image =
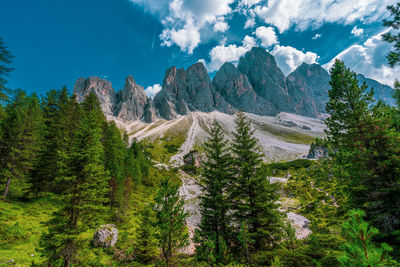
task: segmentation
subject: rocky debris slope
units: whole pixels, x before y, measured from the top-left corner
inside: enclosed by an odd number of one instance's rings
[[[278,66],[274,57],[264,49],[255,47],[250,50],[241,58],[237,68],[233,64],[225,63],[215,75],[212,81],[204,65],[200,62],[194,64],[187,69],[172,67],[167,70],[163,79],[161,91],[157,93],[153,100],[147,97],[142,86],[138,85],[132,76],[128,76],[123,90],[116,93],[108,81],[97,77],[81,78],[77,80],[73,91],[79,103],[91,92],[95,92],[106,115],[113,116],[125,122],[139,120],[150,123],[161,119],[172,120],[195,111],[208,112],[217,111],[228,114],[232,114],[239,110],[258,115],[276,115],[280,112],[286,112],[315,118],[325,113],[325,105],[329,98],[328,93],[330,76],[327,71],[317,64],[308,64],[304,63],[286,77]],[[361,82],[365,81],[370,87],[374,87],[376,100],[383,100],[389,104],[394,104],[392,88],[360,75],[358,77]]]

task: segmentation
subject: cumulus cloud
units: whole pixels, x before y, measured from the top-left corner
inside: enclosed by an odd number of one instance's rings
[[[322,1],[308,0],[269,0],[266,5],[256,5],[254,10],[257,15],[267,23],[271,24],[277,27],[281,33],[295,25],[298,30],[304,30],[310,27],[318,28],[324,23],[328,22],[332,23],[334,22],[347,25],[357,20],[362,20],[366,22],[377,21],[387,14],[386,5],[393,4],[393,0],[365,0],[361,1],[347,0],[326,0]]]
[[[312,37],[312,40],[320,39],[319,38],[323,35],[318,33],[316,34]]]
[[[395,79],[400,77],[400,68],[398,67],[392,69],[387,64],[387,60],[385,57],[391,49],[391,44],[387,43],[382,40],[382,34],[386,33],[388,30],[384,31],[370,38],[362,44],[358,45],[354,45],[348,48],[339,54],[329,62],[322,67],[326,68],[328,71],[333,64],[336,58],[341,60],[351,69],[357,73],[361,73],[367,77],[374,79],[382,83],[392,86]]]
[[[201,33],[204,28],[215,24],[214,31],[221,32],[228,30],[229,26],[224,20],[225,16],[232,12],[230,5],[236,0],[201,0],[203,1],[194,0],[129,0],[134,3],[143,6],[145,10],[159,17],[164,27],[163,31],[159,36],[164,46],[170,46],[175,45],[179,46],[181,50],[190,54],[198,46],[202,39]]]
[[[353,34],[353,35],[358,37],[362,35],[364,31],[365,30],[361,28],[357,28],[357,25],[352,29],[351,34]]]
[[[288,75],[304,62],[309,64],[316,63],[318,56],[316,53],[310,52],[305,53],[296,49],[296,48],[289,46],[284,46],[276,45],[271,53],[275,58],[278,65],[281,69],[285,75]]]
[[[253,47],[257,44],[254,38],[250,36],[245,36],[242,45],[233,44],[226,46],[223,44],[217,46],[212,49],[209,54],[210,56],[210,62],[206,64],[204,60],[199,60],[205,64],[209,72],[213,72],[218,70],[225,62],[237,63],[241,56],[242,56]]]
[[[270,27],[260,26],[262,27],[258,27],[254,33],[257,37],[257,38],[261,40],[261,45],[266,48],[278,43],[278,39],[275,32],[274,28]]]
[[[189,21],[184,27],[178,30],[172,29],[164,29],[160,36],[163,41],[162,45],[170,47],[174,44],[178,45],[182,51],[192,54],[194,50],[200,42],[200,36],[199,29],[191,23]]]
[[[150,86],[145,89],[146,95],[151,98],[153,98],[162,88],[160,84],[155,84],[152,86]]]
[[[225,32],[229,29],[229,25],[225,22],[223,21],[219,21],[215,23],[213,28],[215,32]]]

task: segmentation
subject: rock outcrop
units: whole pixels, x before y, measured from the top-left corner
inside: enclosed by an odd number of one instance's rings
[[[107,115],[114,115],[114,110],[116,103],[116,94],[112,86],[111,82],[101,78],[92,76],[86,79],[84,78],[79,78],[76,82],[73,91],[75,95],[78,102],[82,102],[86,96],[93,92],[97,95],[103,111]]]
[[[118,104],[114,112],[117,117],[125,121],[133,121],[141,119],[144,115],[145,108],[147,104],[147,97],[143,87],[138,85],[135,81],[132,76],[128,76],[126,79],[125,85],[122,91],[119,92],[118,96]]]
[[[93,237],[93,245],[97,247],[113,247],[117,241],[118,239],[118,231],[114,224],[109,224],[105,225],[102,225],[97,229],[96,230]]]
[[[291,96],[296,113],[305,116],[316,117],[323,113],[326,113],[325,106],[329,99],[328,95],[328,91],[330,87],[329,83],[330,77],[327,71],[317,64],[308,64],[304,63],[289,75],[286,80],[289,94]]]
[[[250,83],[258,94],[270,102],[278,111],[293,112],[295,111],[287,89],[285,76],[277,64],[274,57],[264,49],[259,47],[254,47],[241,58],[237,69],[248,77]]]
[[[216,91],[232,106],[239,110],[260,115],[274,115],[277,113],[277,109],[268,101],[255,92],[246,75],[242,73],[231,63],[225,63],[216,74],[213,80],[213,85]]]

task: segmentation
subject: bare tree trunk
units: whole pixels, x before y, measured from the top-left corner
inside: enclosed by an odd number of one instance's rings
[[[11,181],[11,177],[8,177],[7,180],[5,189],[3,195],[3,201],[5,201],[8,193]]]

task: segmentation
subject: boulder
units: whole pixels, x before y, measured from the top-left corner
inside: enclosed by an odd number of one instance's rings
[[[113,247],[117,241],[118,239],[118,230],[117,230],[115,225],[113,224],[105,224],[107,225],[102,225],[97,229],[96,230],[93,237],[93,242],[94,246],[99,247]]]

